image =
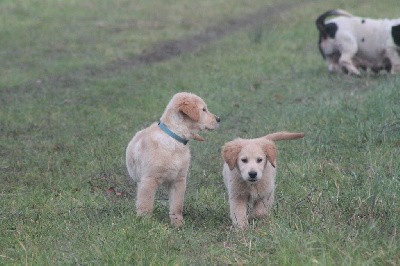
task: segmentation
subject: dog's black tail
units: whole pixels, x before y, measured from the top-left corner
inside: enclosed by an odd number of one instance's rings
[[[337,9],[335,10],[330,10],[322,14],[317,18],[316,22],[316,26],[322,35],[327,35],[327,31],[326,26],[324,22],[327,17],[332,16],[346,16],[350,17],[353,16],[353,15],[343,10]]]

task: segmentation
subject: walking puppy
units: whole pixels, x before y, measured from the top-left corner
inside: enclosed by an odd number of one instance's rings
[[[191,158],[189,146],[187,142],[192,139],[202,141],[205,139],[198,134],[199,131],[204,131],[213,130],[219,126],[220,118],[211,113],[202,99],[194,94],[182,92],[173,96],[162,115],[159,123],[155,123],[143,130],[137,132],[126,148],[126,163],[129,174],[138,184],[137,188],[136,211],[139,216],[147,216],[152,214],[156,191],[160,185],[164,184],[168,186],[169,190],[169,214],[172,225],[179,226],[183,225],[183,213],[184,196],[186,188],[186,180]]]
[[[350,74],[360,75],[359,67],[365,69],[370,68],[373,72],[378,72],[383,69],[393,74],[400,73],[400,19],[375,19],[356,17],[342,10],[329,10],[318,17],[316,21],[316,25],[319,32],[319,49],[328,66],[328,70],[335,72],[342,72]],[[325,19],[330,16],[339,16],[330,20],[325,23]]]
[[[248,226],[248,218],[261,218],[267,216],[274,202],[275,179],[276,171],[276,148],[273,141],[303,138],[304,134],[300,133],[276,132],[260,138],[252,139],[243,139],[239,138],[225,144],[222,149],[222,156],[225,162],[222,173],[224,178],[224,182],[228,190],[230,209],[230,217],[234,226],[240,228],[244,228]]]

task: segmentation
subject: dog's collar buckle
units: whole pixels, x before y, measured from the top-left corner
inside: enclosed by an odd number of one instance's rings
[[[165,124],[160,121],[158,124],[161,130],[163,131],[176,140],[181,143],[185,145],[188,143],[188,140],[185,139],[179,136],[170,130]]]

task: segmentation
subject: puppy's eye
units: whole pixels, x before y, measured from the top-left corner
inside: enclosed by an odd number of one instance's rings
[[[248,159],[247,158],[243,158],[240,160],[244,163],[247,163],[248,161]]]
[[[203,110],[205,113],[207,111],[206,107],[204,107]]]
[[[260,163],[264,160],[262,158],[257,158],[257,163]]]

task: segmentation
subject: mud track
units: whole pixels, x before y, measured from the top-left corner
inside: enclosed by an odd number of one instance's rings
[[[77,86],[82,83],[90,81],[99,76],[106,76],[114,74],[120,71],[132,69],[133,70],[138,67],[143,67],[168,60],[184,54],[188,54],[197,51],[200,47],[211,43],[223,37],[246,27],[256,26],[262,23],[267,23],[267,26],[275,24],[281,14],[304,5],[310,1],[299,1],[295,4],[280,4],[272,6],[266,6],[260,9],[255,12],[240,18],[234,18],[230,20],[206,29],[202,33],[184,38],[157,44],[146,50],[140,55],[109,63],[105,66],[101,67],[89,67],[53,76],[46,77],[39,80],[30,82],[17,86],[6,88],[0,92],[4,96],[8,94],[13,94],[18,91],[31,91],[35,89],[40,89],[45,85],[60,89],[68,87]],[[9,97],[0,97],[4,100]]]

